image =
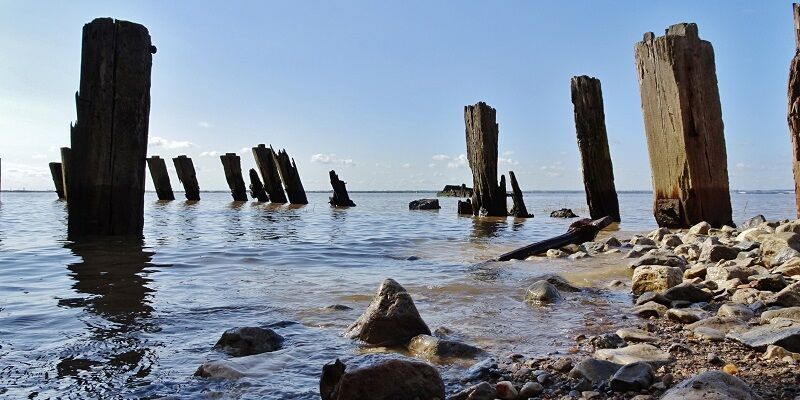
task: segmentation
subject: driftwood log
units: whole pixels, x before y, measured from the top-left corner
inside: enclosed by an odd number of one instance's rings
[[[531,244],[504,254],[491,261],[506,261],[514,259],[522,260],[533,255],[540,254],[552,249],[557,249],[570,244],[579,244],[594,240],[598,232],[612,223],[613,219],[608,216],[595,220],[587,219],[582,219],[571,224],[566,233],[555,237]]]
[[[260,202],[265,202],[269,201],[269,198],[260,179],[256,170],[251,168],[249,171],[250,185],[250,189],[251,197],[258,200]]]
[[[788,114],[787,116],[793,155],[793,172],[795,184],[796,206],[796,215],[800,219],[800,4],[795,3],[793,6],[793,12],[794,28],[796,49],[790,65],[788,85]]]
[[[234,201],[248,201],[245,183],[242,176],[240,157],[234,153],[227,153],[220,156],[220,157],[224,170],[225,176]]]
[[[711,43],[699,38],[696,23],[683,23],[670,26],[664,36],[657,37],[651,32],[645,34],[643,41],[636,44],[635,51],[644,121],[652,173],[655,218],[660,226],[679,228],[706,221],[713,226],[732,225],[732,216],[727,167],[727,159],[722,117],[715,68],[714,52]]]
[[[601,84],[598,79],[586,76],[576,76],[571,79],[571,96],[574,107],[574,115],[577,137],[577,141],[580,153],[583,177],[587,202],[591,218],[596,219],[605,216],[609,216],[615,221],[620,222],[618,197],[615,189],[613,169],[606,129]]]
[[[184,155],[180,155],[172,160],[173,161],[179,181],[183,184],[186,199],[190,201],[196,201],[200,200],[200,191],[195,169],[193,165],[192,159]]]
[[[260,144],[256,147],[253,147],[252,150],[255,161],[262,178],[264,187],[271,202],[282,204],[287,202],[278,169],[276,165],[274,151],[271,146],[267,148],[264,144]]]
[[[351,200],[347,191],[345,182],[340,180],[334,170],[329,171],[330,180],[333,190],[333,196],[329,198],[329,203],[334,206],[339,207],[354,207],[355,203]]]
[[[285,188],[288,199],[291,204],[308,204],[308,200],[297,169],[294,159],[289,157],[285,150],[281,150],[276,153],[273,151],[275,162],[276,164]]]
[[[175,200],[164,158],[163,160],[158,156],[153,156],[147,159],[147,164],[149,168],[152,180],[159,200]]]
[[[519,187],[518,183],[516,179],[513,171],[509,171],[509,176],[512,188],[512,194],[513,206],[510,213],[513,216],[517,218],[531,218],[535,216],[533,214],[529,213],[524,203],[523,194]]]
[[[68,201],[68,191],[67,178],[69,169],[71,152],[69,146],[60,148],[62,176],[62,185],[64,193],[64,199]]]
[[[498,143],[499,126],[496,122],[496,110],[482,101],[474,105],[465,106],[464,114],[466,133],[467,156],[473,179],[473,187],[472,206],[474,215],[501,216],[507,216],[507,198],[505,188],[501,188],[497,181]]]
[[[59,199],[65,199],[64,188],[64,183],[62,171],[62,164],[58,162],[49,162],[49,167],[54,184],[56,193]]]
[[[89,235],[115,235],[142,236],[144,220],[145,161],[148,141],[152,55],[155,51],[147,28],[135,23],[107,18],[97,18],[83,27],[80,82],[79,90],[76,94],[77,120],[71,128],[71,151],[70,164],[66,170],[68,202],[68,233],[70,237]]]

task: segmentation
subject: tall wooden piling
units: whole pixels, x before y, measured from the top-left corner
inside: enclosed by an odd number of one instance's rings
[[[65,199],[64,190],[64,183],[62,171],[62,164],[58,162],[49,162],[49,167],[54,184],[57,195],[59,199]]]
[[[62,181],[62,186],[64,193],[64,199],[68,200],[69,197],[68,192],[67,177],[69,173],[70,167],[69,169],[70,163],[71,153],[69,147],[61,147],[60,150],[61,159]]]
[[[287,199],[283,189],[281,180],[275,160],[274,151],[271,146],[268,149],[264,144],[260,144],[252,149],[253,155],[258,169],[263,180],[264,188],[271,202],[276,203],[286,203]]]
[[[260,202],[265,202],[269,201],[268,196],[260,179],[256,170],[251,168],[249,171],[250,185],[250,193],[252,198],[256,199]]]
[[[796,215],[800,219],[800,4],[793,3],[793,16],[796,48],[795,53],[790,65],[788,85],[788,111],[787,116],[791,143],[793,154],[793,172],[795,184],[796,206]]]
[[[281,150],[276,153],[273,151],[275,162],[284,185],[288,199],[291,204],[308,204],[308,200],[297,169],[294,159],[289,157],[285,150]]]
[[[512,194],[513,206],[510,213],[513,216],[517,218],[531,218],[535,216],[528,212],[526,205],[524,203],[523,194],[519,186],[513,171],[509,171],[509,177],[512,188]]]
[[[346,183],[340,180],[334,170],[329,171],[330,180],[333,190],[333,196],[329,198],[329,203],[334,206],[339,207],[354,207],[355,203],[350,199],[346,187]]]
[[[68,231],[70,236],[95,235],[122,235],[141,236],[143,228],[145,161],[148,138],[152,57],[155,50],[146,27],[135,23],[107,18],[97,18],[83,27],[80,86],[76,94],[77,120],[71,128],[71,157],[66,173],[68,204]]]
[[[681,23],[669,27],[664,36],[657,37],[651,32],[645,34],[643,41],[636,44],[635,51],[644,121],[652,172],[655,217],[660,227],[685,227],[707,220],[712,226],[733,225],[730,199],[724,131],[715,68],[714,52],[711,43],[699,38],[696,23]]]
[[[474,215],[501,216],[507,216],[507,202],[505,190],[499,187],[497,180],[498,142],[499,127],[496,121],[496,110],[483,102],[470,106],[465,106],[464,115],[466,130],[467,155],[473,178],[473,187],[472,206]]]
[[[198,181],[192,159],[184,155],[180,155],[177,157],[172,159],[176,170],[177,175],[184,188],[185,196],[187,200],[194,201],[200,200],[199,192],[200,192]]]
[[[158,156],[153,156],[147,159],[147,164],[149,168],[152,180],[159,200],[175,200],[174,194],[171,185],[165,161]]]
[[[223,165],[225,176],[234,201],[248,201],[245,184],[242,175],[240,157],[234,153],[227,153],[219,157]]]
[[[615,188],[612,162],[610,154],[605,121],[601,84],[598,79],[586,76],[576,76],[571,79],[571,96],[574,107],[574,115],[577,137],[577,141],[580,153],[583,177],[587,202],[592,219],[598,219],[609,215],[614,221],[620,222],[618,198]]]

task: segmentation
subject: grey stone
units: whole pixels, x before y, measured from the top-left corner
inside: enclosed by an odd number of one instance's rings
[[[748,330],[728,333],[727,337],[740,342],[750,347],[763,350],[769,345],[774,345],[782,347],[791,352],[800,352],[800,322],[786,319],[773,319],[769,324],[758,326]]]
[[[439,199],[420,199],[418,200],[414,200],[409,203],[409,210],[437,210],[441,208],[439,204]]]
[[[764,216],[759,214],[739,224],[739,229],[744,230],[744,229],[755,228],[759,226],[763,223],[767,221]]]
[[[450,397],[449,400],[493,400],[498,396],[494,386],[487,382],[481,382],[481,383],[474,385],[463,390]]]
[[[615,332],[618,336],[627,342],[652,342],[657,341],[657,338],[646,331],[640,329],[632,328],[621,328]]]
[[[576,379],[580,379],[584,378],[595,384],[609,379],[624,365],[608,361],[591,358],[587,358],[579,362],[569,373],[569,377]]]
[[[688,229],[688,233],[690,234],[697,235],[707,235],[711,226],[708,222],[703,221],[703,222],[698,223]]]
[[[723,245],[714,245],[708,246],[704,245],[701,251],[700,260],[715,262],[722,260],[730,260],[736,258],[740,251],[736,248]]]
[[[538,395],[543,392],[544,388],[540,383],[536,382],[526,382],[522,387],[519,392],[519,398],[523,399],[527,399]]]
[[[320,381],[320,395],[322,400],[356,400],[360,399],[385,400],[445,399],[445,388],[441,376],[436,368],[426,363],[394,359],[346,372],[346,366],[337,359],[335,363],[325,364]]]
[[[692,377],[682,382],[666,392],[660,400],[760,400],[760,397],[755,394],[745,382],[738,378],[720,371],[707,371]]]
[[[623,348],[615,349],[600,349],[595,352],[595,358],[613,362],[623,365],[642,361],[649,363],[656,367],[670,363],[674,360],[669,353],[664,352],[653,346],[648,344],[635,344]]]
[[[407,344],[413,337],[421,334],[430,335],[431,331],[420,316],[409,293],[398,283],[392,279],[385,279],[368,307],[360,317],[346,330],[346,336],[353,339],[359,339],[367,343],[380,346],[403,345]]]
[[[671,320],[679,322],[684,324],[696,322],[709,316],[708,312],[701,309],[693,308],[688,308],[676,309],[675,308],[667,310],[666,316]]]
[[[754,288],[760,290],[777,292],[781,290],[787,286],[787,283],[783,276],[779,274],[762,274],[758,275],[754,275],[749,277],[749,279]]]
[[[557,288],[559,291],[568,292],[580,292],[581,289],[571,284],[571,283],[561,276],[556,274],[549,274],[534,278],[538,281],[542,280],[546,281]]]
[[[786,307],[793,307],[800,306],[800,282],[796,282],[791,284],[772,296],[768,299],[767,303],[780,305]]]
[[[693,303],[700,302],[705,302],[709,301],[713,298],[713,294],[702,289],[694,285],[687,283],[682,283],[668,289],[663,293],[665,298],[672,300],[685,300]]]
[[[637,391],[648,387],[652,384],[654,377],[654,371],[652,366],[645,362],[635,362],[624,366],[617,371],[612,377],[610,381],[610,386],[613,391],[620,392]]]
[[[563,209],[556,210],[551,212],[550,215],[551,218],[578,218],[578,214],[577,216],[571,209],[565,208],[561,208]]]
[[[608,333],[604,334],[598,335],[590,338],[589,343],[597,349],[619,348],[626,346],[626,342],[620,337],[614,333]]]
[[[769,265],[774,266],[787,261],[784,257],[787,253],[792,254],[788,250],[784,251],[785,249],[800,250],[800,235],[793,232],[779,232],[760,236],[761,242],[761,248],[763,257]],[[781,255],[775,260],[772,259],[777,255]],[[782,250],[784,254],[781,254]]]
[[[772,319],[776,318],[780,318],[794,320],[800,323],[800,307],[789,307],[778,309],[765,311],[761,314],[760,318],[761,324],[769,323]]]
[[[560,301],[562,298],[561,294],[555,286],[545,280],[542,280],[535,282],[526,290],[525,301],[536,304],[541,303],[550,303]]]
[[[634,307],[631,309],[631,313],[641,318],[660,317],[666,314],[668,308],[661,304],[651,301],[640,305]]]
[[[645,265],[635,268],[632,279],[632,292],[637,295],[649,291],[663,291],[668,289],[681,283],[683,271],[680,268],[660,265]]]
[[[484,350],[467,344],[456,341],[443,339],[427,335],[418,335],[411,339],[407,348],[410,353],[418,357],[430,360],[448,359],[452,358],[469,359],[473,359],[486,354]]]
[[[748,307],[742,304],[732,303],[728,303],[721,305],[717,312],[717,317],[730,318],[737,318],[743,321],[746,321],[754,317],[754,312]]]
[[[659,254],[652,254],[648,253],[640,257],[631,263],[629,267],[634,268],[646,265],[660,265],[683,268],[686,264],[685,260],[679,256],[657,253]]]
[[[237,327],[224,332],[214,347],[234,357],[239,357],[275,351],[281,348],[284,338],[271,329],[256,327]]]

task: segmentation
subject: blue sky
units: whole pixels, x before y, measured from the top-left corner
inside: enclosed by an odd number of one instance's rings
[[[465,155],[463,106],[483,100],[499,110],[501,171],[515,170],[523,190],[582,189],[569,84],[571,76],[586,74],[602,80],[608,131],[618,190],[651,189],[650,176],[632,46],[648,31],[659,33],[675,22],[697,22],[701,37],[712,42],[715,50],[732,189],[792,188],[791,156],[786,119],[786,83],[794,46],[791,1],[682,1],[660,2],[620,1],[512,1],[492,3],[473,1],[332,2],[84,1],[0,1],[0,151],[3,189],[52,189],[46,162],[58,160],[58,147],[69,145],[69,124],[75,117],[74,94],[78,86],[82,26],[94,18],[109,16],[147,25],[158,51],[154,56],[149,153],[169,157],[184,153],[195,158],[201,189],[226,189],[219,153],[236,152],[243,156],[243,169],[254,166],[249,148],[261,142],[286,149],[295,159],[307,189],[329,189],[327,170],[335,169],[351,190],[434,189],[449,183],[471,182]]]

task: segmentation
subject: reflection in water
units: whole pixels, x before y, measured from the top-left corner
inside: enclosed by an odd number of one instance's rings
[[[181,219],[181,223],[177,224],[178,228],[177,236],[179,242],[187,241],[199,238],[199,234],[196,229],[196,222],[199,205],[197,200],[187,200],[178,204],[181,204],[175,217]]]
[[[484,239],[499,236],[508,226],[507,219],[502,217],[473,217],[472,220],[473,226],[471,236],[475,239]]]

